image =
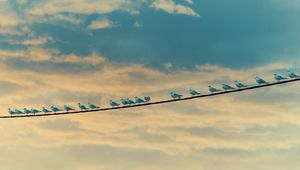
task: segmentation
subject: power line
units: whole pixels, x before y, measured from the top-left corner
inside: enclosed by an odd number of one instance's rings
[[[226,94],[239,92],[249,90],[278,85],[283,84],[285,84],[293,82],[300,81],[300,78],[294,78],[296,79],[292,79],[281,81],[275,82],[262,85],[255,85],[243,88],[226,91],[216,92],[218,93],[205,94],[193,96],[185,97],[178,99],[174,99],[158,101],[132,105],[120,106],[114,107],[102,108],[91,110],[74,111],[70,112],[66,112],[48,113],[33,114],[27,115],[14,115],[0,116],[0,119],[22,118],[40,117],[53,116],[63,115],[74,114],[78,114],[95,112],[99,112],[112,110],[116,110],[130,108],[140,107],[152,105],[156,105],[168,103],[190,100],[199,98],[203,98],[221,95],[225,95]]]

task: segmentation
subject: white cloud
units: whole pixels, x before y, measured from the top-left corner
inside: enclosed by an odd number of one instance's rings
[[[167,12],[171,14],[182,14],[196,17],[200,17],[200,15],[192,9],[189,7],[183,5],[177,4],[172,0],[157,0],[153,2],[151,6],[156,9],[162,10]]]
[[[96,20],[91,23],[88,27],[90,29],[94,29],[92,30],[99,29],[105,29],[110,28],[114,26],[114,23],[108,19],[106,18],[103,18]]]

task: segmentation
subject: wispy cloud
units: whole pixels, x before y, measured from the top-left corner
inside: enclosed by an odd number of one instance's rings
[[[114,26],[114,23],[108,19],[106,18],[102,18],[97,20],[96,20],[91,23],[88,27],[90,29],[96,30],[97,29],[105,29],[110,28]]]
[[[183,5],[177,4],[172,0],[157,0],[153,2],[152,7],[156,9],[162,10],[172,14],[182,14],[196,17],[200,17],[200,15],[192,9],[189,7]]]

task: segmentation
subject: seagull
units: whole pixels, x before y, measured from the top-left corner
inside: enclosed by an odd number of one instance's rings
[[[97,109],[101,107],[97,106],[90,102],[88,102],[88,104],[89,108],[93,109]]]
[[[236,89],[227,84],[222,84],[222,88],[226,91],[229,90],[233,90]]]
[[[15,109],[15,113],[18,114],[23,114],[23,112],[17,109]]]
[[[177,94],[179,93],[172,91],[174,92],[170,92],[170,96],[174,99],[179,99],[183,96],[181,94]]]
[[[215,88],[210,85],[209,84],[208,88],[211,93],[220,92],[221,90]]]
[[[68,111],[76,110],[71,107],[66,105],[63,106],[65,111],[70,112]]]
[[[119,103],[118,105],[118,103],[111,100],[109,100],[109,104],[113,107],[116,107],[120,105]]]
[[[145,96],[144,98],[146,102],[149,102],[151,99],[151,97],[149,96]]]
[[[244,84],[239,81],[235,80],[237,81],[234,81],[234,82],[236,86],[236,87],[241,88],[247,87],[248,86]]]
[[[8,108],[8,113],[12,115],[17,114],[17,113],[10,108]]]
[[[190,94],[194,96],[195,95],[199,95],[200,93],[200,92],[194,89],[190,88],[191,89],[188,89]]]
[[[125,100],[130,104],[134,104],[136,103],[132,100],[128,98]]]
[[[31,110],[30,110],[26,108],[24,108],[23,111],[25,114],[28,114],[32,113]]]
[[[88,108],[79,102],[78,103],[78,107],[82,110],[88,110]]]
[[[36,114],[37,113],[39,113],[42,112],[36,109],[31,109],[31,113]]]
[[[299,76],[293,72],[292,71],[288,71],[288,76],[291,78],[299,78],[300,76]]]
[[[143,103],[146,102],[142,99],[136,96],[134,97],[135,99],[135,103]]]
[[[59,111],[63,111],[57,107],[53,106],[49,107],[51,108],[51,110],[55,113]]]
[[[274,74],[274,78],[278,81],[279,81],[287,79],[287,78],[282,76],[278,74]]]
[[[261,78],[257,76],[255,77],[256,81],[259,85],[268,84],[268,82],[267,82]]]
[[[121,99],[121,103],[124,105],[128,105],[130,103],[125,99]]]
[[[52,112],[44,107],[42,108],[42,112],[47,113]]]

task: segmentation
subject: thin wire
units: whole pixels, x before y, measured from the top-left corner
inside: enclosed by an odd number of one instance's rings
[[[278,85],[283,84],[299,81],[300,81],[300,78],[294,78],[296,79],[292,79],[281,81],[275,82],[262,85],[256,85],[243,88],[226,91],[216,92],[218,93],[205,94],[193,96],[185,97],[178,99],[163,100],[161,101],[151,102],[139,104],[122,106],[114,107],[102,108],[90,110],[86,110],[67,112],[47,113],[34,114],[24,115],[14,115],[0,116],[0,119],[22,118],[40,117],[53,116],[63,115],[76,114],[77,114],[106,111],[113,110],[117,110],[122,109],[139,107],[153,105],[158,105],[168,103],[190,100],[199,98],[203,98],[221,95],[249,90]]]

